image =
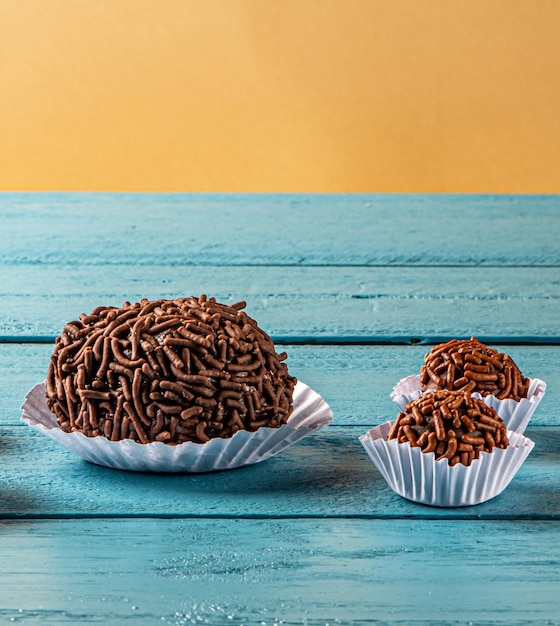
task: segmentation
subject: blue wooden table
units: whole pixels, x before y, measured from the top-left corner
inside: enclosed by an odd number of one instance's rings
[[[0,194],[0,623],[47,624],[299,624],[312,626],[340,624],[560,624],[560,196],[85,194]],[[261,464],[213,474],[173,475],[122,472],[86,463],[21,422],[20,406],[28,389],[45,378],[54,339],[67,321],[100,305],[204,293],[226,303],[247,300],[247,310],[288,354],[289,371],[322,395],[334,412],[334,423]],[[418,372],[424,353],[436,342],[472,335],[511,354],[526,375],[543,379],[549,387],[526,432],[536,446],[508,488],[493,500],[474,507],[441,509],[410,503],[392,492],[363,450],[357,436],[397,414],[388,393],[401,377]]]

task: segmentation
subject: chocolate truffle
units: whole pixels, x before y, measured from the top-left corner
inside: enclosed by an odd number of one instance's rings
[[[443,389],[465,391],[472,393],[477,392],[482,396],[495,395],[499,400],[510,398],[517,401],[526,396],[529,385],[529,379],[524,377],[511,357],[485,345],[473,337],[469,340],[453,340],[435,346],[424,358],[424,362],[420,370],[420,377],[423,390],[432,389]]]
[[[488,406],[480,399],[473,397],[467,392],[440,390],[427,393],[407,404],[405,411],[399,413],[387,436],[387,440],[397,439],[399,443],[408,443],[413,447],[420,447],[423,453],[434,452],[437,460],[447,459],[450,466],[460,463],[469,466],[474,459],[478,459],[481,452],[491,452],[495,448],[507,448],[509,444],[505,424],[493,408]]]
[[[132,304],[125,302],[121,308],[101,306],[64,326],[51,357],[46,383],[48,407],[56,416],[61,429],[66,432],[78,431],[89,437],[103,436],[113,441],[131,439],[143,444],[157,441],[171,445],[186,442],[204,443],[215,437],[229,438],[239,430],[254,431],[261,427],[277,428],[286,423],[293,409],[292,397],[296,379],[288,374],[285,353],[277,354],[271,338],[243,310],[245,302],[227,306],[203,295],[171,300],[146,300]]]

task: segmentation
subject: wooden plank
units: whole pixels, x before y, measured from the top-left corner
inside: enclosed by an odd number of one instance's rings
[[[400,378],[418,372],[424,355],[428,348],[420,345],[408,346],[301,346],[287,345],[286,349],[289,357],[287,362],[291,373],[310,386],[324,397],[333,410],[336,424],[370,426],[393,418],[396,407],[389,397],[391,390]],[[52,346],[45,344],[0,344],[0,425],[17,425],[20,421],[20,407],[25,395],[33,385],[45,379]],[[560,426],[560,414],[557,409],[556,399],[560,394],[560,380],[558,376],[558,364],[560,360],[560,348],[553,346],[505,346],[493,344],[511,355],[526,375],[539,378],[547,382],[547,391],[530,424],[536,426]]]
[[[42,435],[22,425],[2,428],[2,498],[0,502],[0,518],[83,517],[226,517],[230,518],[297,517],[430,518],[451,519],[560,519],[560,507],[558,450],[560,446],[560,427],[532,428],[526,432],[535,442],[535,448],[506,490],[495,499],[477,506],[454,509],[436,509],[409,502],[390,490],[358,441],[365,428],[332,426],[299,442],[271,459],[255,465],[224,472],[192,475],[170,475],[122,472],[87,463]]]
[[[6,522],[1,524],[0,619],[3,623],[50,624],[102,623],[106,625],[171,623],[177,625],[196,624],[262,626],[306,624],[312,626],[364,624],[368,625],[413,624],[418,626],[460,624],[527,626],[559,624],[560,606],[560,528],[556,522],[421,521],[415,520],[155,520],[86,520]]]
[[[28,262],[35,264],[58,262],[114,264],[285,265],[492,265],[496,266],[559,265],[560,196],[297,194],[171,194],[5,193],[0,195],[0,264]]]
[[[256,196],[240,194],[1,194],[0,199],[0,340],[17,343],[0,345],[0,458],[2,462],[0,529],[0,620],[30,623],[120,623],[307,624],[517,624],[560,623],[558,523],[560,516],[559,471],[560,419],[556,411],[558,343],[560,196]],[[335,412],[335,424],[263,464],[218,474],[171,476],[119,472],[85,463],[19,422],[19,406],[26,390],[44,377],[51,345],[25,344],[22,340],[51,341],[66,321],[101,303],[120,304],[122,299],[179,295],[206,292],[226,301],[249,300],[248,311],[288,349],[290,370],[324,396]],[[410,503],[392,493],[358,442],[358,434],[396,414],[388,394],[397,379],[418,369],[426,347],[415,345],[291,345],[304,342],[430,342],[473,334],[490,341],[547,343],[551,345],[505,346],[526,373],[545,379],[550,387],[527,432],[537,446],[504,494],[486,504],[462,509],[434,509]]]
[[[248,301],[247,312],[278,340],[292,342],[346,342],[365,341],[406,343],[412,341],[433,342],[473,335],[489,341],[521,342],[532,341],[559,343],[558,306],[560,299],[558,268],[465,268],[263,267],[239,268],[154,266],[70,265],[65,263],[42,265],[17,264],[0,266],[0,340],[34,339],[53,340],[67,321],[102,304],[121,306],[124,300],[137,301],[143,298],[174,297],[207,293],[224,302]]]

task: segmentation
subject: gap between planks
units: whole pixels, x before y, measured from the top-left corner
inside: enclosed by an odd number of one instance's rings
[[[325,345],[342,346],[346,345],[355,346],[380,346],[393,345],[397,346],[418,345],[434,345],[456,339],[470,339],[471,335],[448,335],[420,337],[416,336],[378,336],[370,338],[362,336],[322,336],[318,337],[300,336],[286,336],[270,334],[272,339],[276,345],[311,345],[316,346]],[[560,346],[560,335],[548,336],[515,336],[483,335],[477,334],[477,339],[487,344],[510,346]],[[53,335],[37,336],[8,336],[0,336],[0,344],[50,344],[55,342],[57,336]]]
[[[11,521],[96,520],[185,520],[194,521],[236,520],[259,521],[276,520],[280,521],[317,520],[383,521],[398,520],[418,522],[428,522],[432,521],[447,522],[461,521],[466,522],[475,522],[496,521],[507,522],[538,521],[547,522],[560,520],[560,513],[546,514],[476,514],[454,515],[450,517],[439,515],[435,512],[424,516],[401,514],[356,514],[352,515],[336,514],[237,514],[209,514],[201,515],[190,513],[151,514],[143,513],[74,513],[70,514],[58,513],[0,514],[0,522]]]

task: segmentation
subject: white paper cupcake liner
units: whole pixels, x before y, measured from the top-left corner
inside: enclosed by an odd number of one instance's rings
[[[120,470],[158,472],[184,472],[197,473],[231,469],[260,462],[275,455],[302,438],[321,429],[332,421],[333,413],[322,397],[306,385],[298,381],[293,394],[293,412],[287,423],[279,428],[261,428],[254,432],[239,431],[229,439],[215,438],[204,444],[188,442],[173,446],[158,442],[141,444],[131,440],[111,441],[101,436],[89,438],[80,432],[66,433],[60,429],[56,417],[47,407],[44,383],[37,384],[28,393],[22,406],[22,420],[80,457],[92,463]]]
[[[484,397],[477,393],[472,393],[473,397],[480,398],[488,405],[495,409],[506,425],[508,429],[523,434],[536,408],[544,396],[546,389],[546,382],[533,377],[530,381],[527,398],[523,398],[519,401],[508,399],[501,400],[491,395]],[[416,374],[402,379],[395,385],[390,395],[393,401],[398,405],[400,410],[404,411],[407,404],[411,401],[416,399],[422,395],[420,376]]]
[[[412,447],[407,443],[400,443],[395,439],[387,441],[386,437],[393,422],[387,422],[370,430],[359,438],[369,456],[393,491],[404,498],[422,504],[440,507],[458,507],[474,505],[490,500],[500,494],[508,485],[534,446],[534,442],[521,434],[511,431],[507,432],[510,444],[506,449],[495,448],[491,453],[482,452],[479,459],[473,461],[470,466],[460,464],[450,467],[446,458],[436,462],[434,453],[423,453],[419,447]]]

